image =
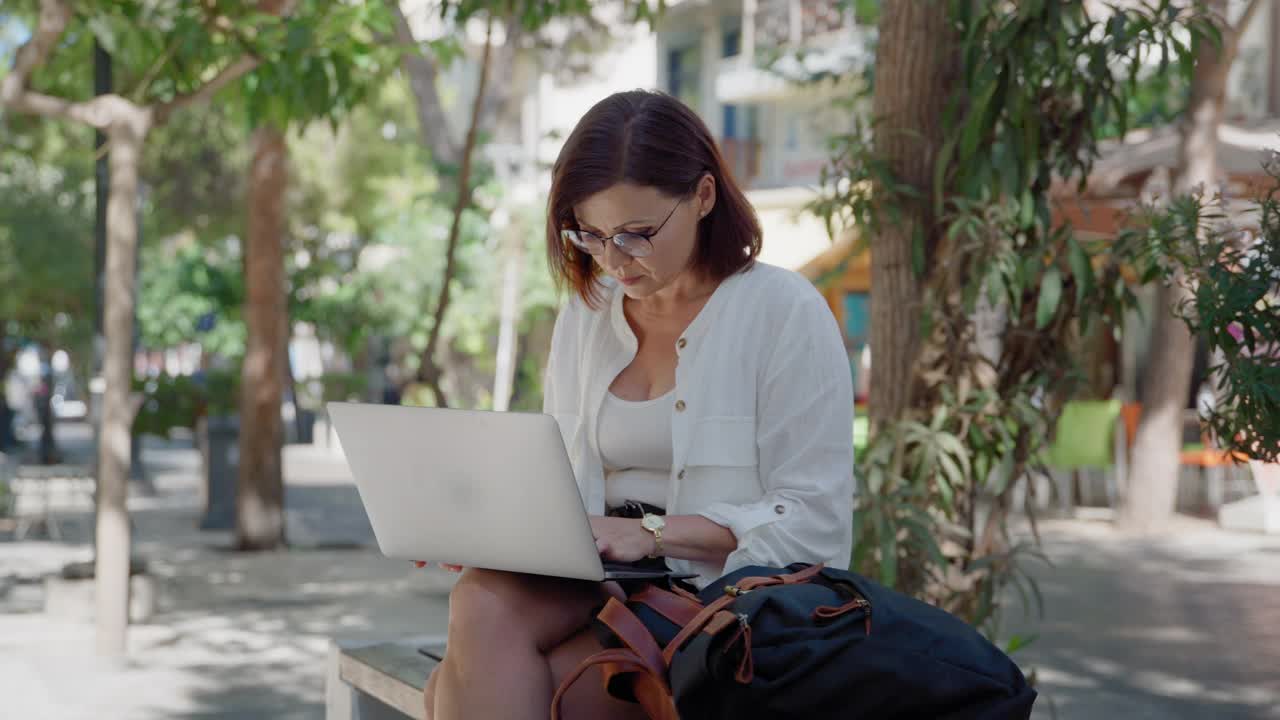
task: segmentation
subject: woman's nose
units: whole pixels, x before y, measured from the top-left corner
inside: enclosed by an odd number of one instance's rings
[[[633,259],[623,251],[610,239],[604,240],[604,252],[600,255],[601,263],[605,269],[611,273],[627,265]]]

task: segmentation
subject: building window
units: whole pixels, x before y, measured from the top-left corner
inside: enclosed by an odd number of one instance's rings
[[[758,131],[758,108],[754,105],[723,105],[722,110],[722,121],[723,133],[720,145],[724,158],[735,179],[743,185],[750,185],[760,175],[761,153],[763,147],[759,140]]]
[[[667,80],[667,91],[697,112],[700,107],[700,54],[698,45],[668,51]]]
[[[727,23],[722,33],[722,58],[728,58],[736,56],[741,53],[741,18],[730,18]]]
[[[723,134],[725,138],[736,138],[740,137],[738,133],[737,124],[737,106],[731,105],[723,105]]]

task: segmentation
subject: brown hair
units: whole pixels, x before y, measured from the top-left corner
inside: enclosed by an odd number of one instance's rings
[[[599,271],[591,256],[561,239],[560,230],[575,227],[574,205],[622,181],[652,187],[674,198],[691,196],[703,175],[712,174],[717,187],[714,209],[699,221],[697,245],[693,257],[694,270],[718,281],[750,266],[761,249],[761,231],[754,211],[735,182],[708,128],[694,112],[672,96],[657,92],[638,90],[613,94],[591,107],[569,135],[553,167],[547,222],[548,264],[560,287],[570,286],[589,306],[595,307],[600,292]]]

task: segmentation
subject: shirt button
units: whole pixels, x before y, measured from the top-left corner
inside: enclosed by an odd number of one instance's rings
[[[681,469],[678,473],[677,478],[683,480],[685,477],[686,473],[685,469]]]
[[[682,349],[687,346],[687,340],[684,338],[680,338],[677,343],[677,348]]]
[[[678,400],[675,404],[675,408],[677,412],[682,412],[685,410],[686,406],[685,402],[682,400]]]
[[[781,515],[785,513],[785,507],[780,504],[774,506],[774,510],[776,514]]]

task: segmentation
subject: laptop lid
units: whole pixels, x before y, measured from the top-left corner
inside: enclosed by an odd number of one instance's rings
[[[391,558],[456,563],[466,566],[598,581],[606,578],[557,423],[550,415],[331,402],[326,405],[382,553]]]

